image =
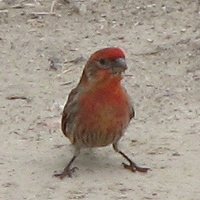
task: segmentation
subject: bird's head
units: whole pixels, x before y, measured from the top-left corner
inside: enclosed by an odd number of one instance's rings
[[[109,48],[105,48],[98,51],[91,55],[84,69],[82,77],[80,82],[85,83],[96,83],[105,82],[108,80],[115,80],[119,82],[122,78],[123,71],[124,72],[127,68],[127,66],[125,60],[125,54],[123,50],[119,48],[115,47],[111,47]]]

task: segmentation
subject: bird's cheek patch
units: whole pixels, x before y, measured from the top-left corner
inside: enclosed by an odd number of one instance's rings
[[[110,77],[111,75],[111,74],[110,70],[106,69],[101,69],[103,70],[98,70],[95,75],[96,78],[100,80],[102,79],[106,79]]]

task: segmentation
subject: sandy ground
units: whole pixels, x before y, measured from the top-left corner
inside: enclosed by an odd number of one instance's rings
[[[65,200],[70,199],[132,199],[141,200],[146,199],[161,200],[165,199],[174,200],[200,200],[200,65],[200,14],[197,0],[160,1],[156,0],[133,0],[125,1],[109,0],[99,1],[95,0],[63,2],[59,0],[55,6],[54,14],[49,14],[52,0],[27,1],[6,0],[0,2],[0,85],[1,100],[0,129],[1,133],[0,142],[0,200],[24,199],[29,200],[38,199],[42,200],[47,199]],[[73,150],[68,141],[62,134],[60,128],[60,116],[62,108],[70,91],[77,83],[81,74],[85,61],[94,51],[106,46],[118,46],[124,48],[127,54],[127,61],[129,68],[126,73],[124,84],[134,102],[137,117],[131,123],[121,143],[121,147],[139,164],[149,166],[152,170],[145,174],[129,172],[122,167],[123,158],[113,151],[111,147],[89,150],[84,150],[74,164],[79,168],[74,174],[73,178],[58,179],[52,176],[55,171],[60,172],[72,156]]]

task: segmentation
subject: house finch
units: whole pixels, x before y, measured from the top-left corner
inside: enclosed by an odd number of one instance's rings
[[[61,125],[63,133],[70,141],[75,148],[75,152],[74,155],[62,173],[58,174],[53,174],[57,177],[63,178],[66,176],[70,177],[76,168],[71,168],[71,165],[79,154],[82,148],[86,148],[103,147],[112,144],[115,151],[121,154],[130,164],[123,163],[124,167],[132,171],[147,172],[149,168],[141,167],[137,165],[124,153],[118,148],[118,142],[123,135],[130,121],[134,116],[134,111],[129,97],[126,91],[121,84],[121,81],[123,77],[123,73],[127,68],[125,60],[125,55],[124,50],[114,47],[99,50],[92,55],[88,61],[83,71],[82,76],[76,88],[72,90],[69,96],[62,115],[62,121]]]

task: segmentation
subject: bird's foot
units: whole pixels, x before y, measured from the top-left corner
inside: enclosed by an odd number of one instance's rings
[[[67,176],[71,178],[72,178],[72,173],[76,171],[78,168],[76,167],[70,169],[69,167],[68,167],[64,169],[62,173],[55,173],[53,176],[57,177],[61,179],[65,178]]]
[[[129,165],[124,163],[122,163],[125,169],[131,170],[132,172],[136,172],[136,171],[145,173],[146,172],[149,170],[152,170],[149,168],[145,167],[141,167],[137,165],[137,164],[132,161],[132,163],[131,161]]]

